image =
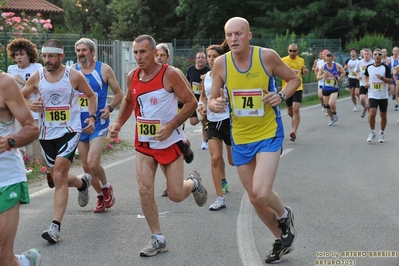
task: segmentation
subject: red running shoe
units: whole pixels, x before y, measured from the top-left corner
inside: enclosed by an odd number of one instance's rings
[[[115,203],[115,198],[113,194],[113,189],[111,184],[109,187],[110,188],[102,188],[102,192],[104,197],[104,202],[105,208],[111,208]]]
[[[100,213],[105,212],[105,210],[104,197],[102,195],[98,195],[97,197],[98,199],[97,204],[94,209],[94,213]]]

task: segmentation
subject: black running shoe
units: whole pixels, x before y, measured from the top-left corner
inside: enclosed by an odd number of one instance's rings
[[[293,247],[291,246],[287,247],[283,247],[280,240],[278,239],[276,239],[274,244],[272,244],[273,248],[267,256],[266,255],[265,263],[271,264],[278,263],[282,261],[283,255],[285,255],[289,253],[293,250]]]
[[[282,246],[287,247],[291,246],[294,240],[295,236],[295,228],[293,223],[294,217],[294,216],[289,206],[284,208],[288,211],[288,215],[287,218],[283,218],[279,220],[278,221],[278,227],[280,228],[281,232],[281,242]]]
[[[188,139],[185,141],[183,141],[183,151],[184,159],[187,164],[189,164],[193,161],[194,157],[194,154],[191,148],[190,147],[191,145],[189,140]]]

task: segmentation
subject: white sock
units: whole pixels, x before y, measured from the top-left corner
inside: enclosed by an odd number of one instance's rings
[[[106,184],[102,185],[101,186],[102,190],[104,188],[109,188],[110,186],[111,185],[107,182]]]
[[[154,234],[154,235],[159,242],[161,243],[165,243],[165,237],[161,234]]]
[[[24,255],[15,255],[18,261],[21,266],[30,266],[31,264],[28,258]]]
[[[285,211],[282,217],[277,217],[277,220],[281,220],[281,219],[289,217],[288,216],[288,212],[286,208]]]
[[[379,134],[382,135],[384,134],[384,131],[382,130],[381,129]]]

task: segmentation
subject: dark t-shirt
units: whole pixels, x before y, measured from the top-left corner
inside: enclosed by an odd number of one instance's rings
[[[199,70],[195,68],[195,65],[190,65],[192,66],[189,66],[186,73],[186,77],[193,89],[195,94],[200,94],[200,92],[196,90],[196,83],[201,83],[202,79],[201,80],[201,76],[205,74],[209,71],[212,70],[207,66],[206,65],[203,69]]]

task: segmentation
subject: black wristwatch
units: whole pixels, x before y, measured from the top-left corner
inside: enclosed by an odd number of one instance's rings
[[[96,114],[90,114],[89,117],[90,119],[91,117],[95,119],[96,122],[98,118],[97,118]]]
[[[108,105],[107,108],[108,108],[110,113],[112,113],[114,109],[114,107],[113,109],[111,105]]]
[[[16,145],[15,141],[12,136],[7,136],[6,135],[7,141],[8,139],[9,149],[6,149],[9,151]]]
[[[286,95],[281,91],[278,93],[283,103],[286,99]]]

